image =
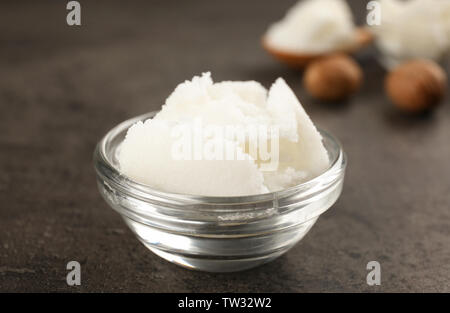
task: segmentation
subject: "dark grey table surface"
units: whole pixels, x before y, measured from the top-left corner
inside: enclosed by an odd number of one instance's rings
[[[359,54],[358,60],[364,68],[365,84],[357,95],[345,104],[325,104],[312,100],[301,87],[301,73],[282,66],[268,56],[260,47],[260,37],[269,23],[281,17],[293,1],[101,1],[82,1],[82,26],[70,27],[66,25],[66,1],[1,1],[0,9],[0,291],[225,292],[418,291],[450,291],[450,104],[448,100],[433,114],[415,118],[399,114],[386,99],[382,87],[385,72],[374,59],[372,50]],[[171,264],[154,255],[138,242],[116,213],[106,205],[97,191],[92,163],[92,153],[97,142],[110,128],[125,119],[159,108],[167,96],[178,83],[209,69],[216,80],[258,80],[268,87],[279,76],[286,78],[315,122],[337,136],[343,142],[349,162],[343,194],[334,207],[321,217],[307,236],[289,252],[271,263],[245,272],[217,274],[190,271]],[[80,261],[82,269],[82,284],[76,288],[66,285],[66,264],[71,260]],[[366,263],[372,260],[380,262],[382,271],[381,286],[370,287],[366,283]],[[363,21],[366,2],[354,0],[351,5],[359,21]]]

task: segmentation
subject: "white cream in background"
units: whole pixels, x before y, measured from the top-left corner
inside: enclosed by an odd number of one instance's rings
[[[409,0],[405,1],[393,0],[380,0],[381,16],[381,25],[370,27],[376,36],[376,44],[386,58],[386,64],[389,68],[407,59],[414,58],[425,58],[438,61],[449,49],[450,45],[450,0]]]
[[[161,111],[152,119],[135,124],[129,129],[118,156],[121,171],[132,179],[163,191],[178,193],[213,196],[235,196],[257,194],[280,190],[301,183],[322,173],[329,165],[329,158],[323,145],[321,136],[304,110],[293,92],[280,77],[268,91],[256,81],[213,83],[209,72],[200,77],[196,77],[177,86],[173,93],[169,96]],[[257,165],[260,160],[254,160],[250,155],[243,152],[238,142],[231,142],[235,149],[240,150],[245,156],[245,160],[177,160],[171,156],[174,140],[172,130],[175,125],[192,122],[199,117],[204,124],[217,125],[247,125],[252,124],[271,125],[279,127],[279,159],[278,168],[274,171],[262,171]]]
[[[266,34],[265,39],[270,46],[283,51],[294,53],[321,53],[333,51],[344,48],[354,43],[355,37],[355,27],[352,14],[345,0],[301,0],[289,10],[284,18],[270,26]]]

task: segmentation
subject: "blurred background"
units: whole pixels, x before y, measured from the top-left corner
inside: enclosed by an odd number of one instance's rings
[[[88,291],[204,292],[439,291],[450,291],[450,119],[450,105],[448,98],[431,114],[410,116],[399,113],[386,97],[383,88],[386,72],[376,61],[373,46],[355,55],[365,74],[364,84],[355,96],[341,103],[325,103],[312,99],[302,86],[302,71],[289,68],[273,59],[261,46],[261,37],[270,24],[280,19],[296,1],[199,1],[81,1],[81,26],[67,26],[67,1],[4,1],[0,6],[0,291]],[[137,241],[118,216],[101,198],[97,190],[92,162],[95,145],[108,130],[123,120],[159,108],[176,85],[204,71],[211,71],[215,80],[257,80],[267,87],[280,75],[286,79],[315,123],[340,139],[349,158],[347,177],[342,197],[318,222],[308,235],[288,253],[271,263],[242,273],[212,274],[188,271],[158,258]],[[66,263],[72,260],[80,261],[82,269],[82,286],[70,287],[66,284]],[[382,270],[382,286],[371,287],[366,284],[366,264],[373,260],[380,262]],[[366,1],[349,1],[357,23],[364,23],[367,12]]]

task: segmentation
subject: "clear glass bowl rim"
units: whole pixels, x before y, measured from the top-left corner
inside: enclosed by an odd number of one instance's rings
[[[223,211],[222,205],[239,206],[239,204],[259,203],[268,201],[272,202],[276,200],[309,190],[318,184],[322,180],[328,176],[335,175],[337,181],[344,174],[346,165],[346,157],[341,144],[336,138],[329,133],[321,129],[318,129],[322,136],[327,138],[331,143],[337,147],[338,152],[331,161],[329,167],[322,173],[314,178],[300,184],[278,191],[261,194],[242,196],[229,197],[217,196],[206,196],[174,193],[158,190],[144,184],[134,181],[120,172],[114,165],[109,158],[106,151],[107,145],[116,136],[128,128],[136,122],[146,120],[155,116],[160,110],[143,114],[126,120],[120,123],[108,131],[106,135],[100,140],[96,146],[94,153],[94,165],[98,178],[102,179],[113,188],[118,189],[129,196],[145,201],[150,202],[155,201],[190,205],[201,204],[210,204],[209,211],[216,212],[215,204],[222,206],[218,211]],[[254,211],[259,210],[256,207]]]

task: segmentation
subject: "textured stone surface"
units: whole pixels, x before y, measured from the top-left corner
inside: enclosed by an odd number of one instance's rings
[[[309,98],[301,87],[301,74],[278,64],[261,49],[259,40],[268,23],[280,17],[292,2],[264,1],[146,1],[136,2],[82,1],[82,26],[75,29],[65,25],[65,1],[2,1],[0,7],[0,291],[87,291],[203,292],[214,291],[240,292],[389,291],[450,291],[450,104],[448,100],[433,114],[419,118],[403,117],[392,108],[382,92],[383,71],[374,60],[372,50],[358,57],[367,78],[361,92],[348,103],[337,105],[319,103]],[[333,133],[341,140],[348,155],[349,164],[344,193],[334,207],[323,216],[304,239],[288,253],[271,263],[246,272],[227,274],[210,274],[185,270],[156,257],[137,241],[118,216],[104,202],[97,191],[91,159],[95,144],[109,129],[122,120],[158,108],[177,83],[205,70],[211,70],[217,80],[257,80],[268,86],[277,76],[283,76],[293,88],[316,123]],[[65,285],[66,262],[77,259],[82,265],[82,285],[76,288]],[[382,268],[382,285],[377,287],[366,286],[366,263],[371,260],[380,261]],[[361,18],[365,12],[365,1],[353,1],[355,13]]]

